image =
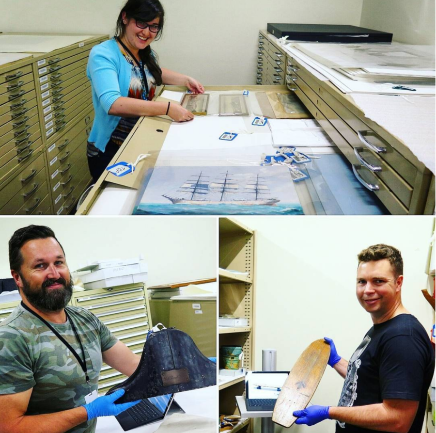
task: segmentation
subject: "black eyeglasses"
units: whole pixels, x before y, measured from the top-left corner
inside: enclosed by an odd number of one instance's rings
[[[155,33],[156,33],[159,31],[160,27],[158,24],[149,24],[143,21],[137,20],[135,18],[136,24],[136,26],[141,29],[145,29],[148,28],[150,32]]]

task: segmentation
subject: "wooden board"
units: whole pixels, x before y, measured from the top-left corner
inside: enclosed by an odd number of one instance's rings
[[[272,418],[273,422],[285,427],[289,427],[294,423],[296,419],[293,415],[294,411],[303,409],[307,406],[316,390],[319,383],[324,373],[330,354],[330,346],[323,339],[319,339],[310,344],[300,356],[291,371],[279,395],[274,409]]]

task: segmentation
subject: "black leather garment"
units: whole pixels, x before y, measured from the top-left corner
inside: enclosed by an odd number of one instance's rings
[[[117,404],[152,397],[196,389],[216,385],[216,365],[201,353],[189,335],[173,327],[148,334],[139,365],[135,372],[121,384],[117,384],[108,391],[107,395],[112,393],[119,389],[125,389],[125,394],[117,400]]]

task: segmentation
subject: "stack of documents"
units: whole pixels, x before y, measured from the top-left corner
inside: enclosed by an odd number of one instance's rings
[[[91,271],[83,274],[79,277],[83,283],[86,290],[105,288],[143,282],[147,281],[148,269],[148,265],[142,261],[141,257],[137,258],[121,260],[117,259],[102,261],[97,261],[77,269],[75,272],[82,272]]]

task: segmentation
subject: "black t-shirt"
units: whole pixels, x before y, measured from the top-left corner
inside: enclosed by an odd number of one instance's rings
[[[428,389],[434,372],[435,358],[434,351],[425,330],[415,317],[409,314],[401,314],[383,323],[374,325],[365,336],[363,340],[349,361],[346,378],[338,405],[344,407],[359,406],[380,403],[385,399],[399,399],[419,401],[419,407],[414,421],[409,433],[421,433]],[[337,422],[336,427],[336,433],[361,433],[374,431],[348,424]]]

